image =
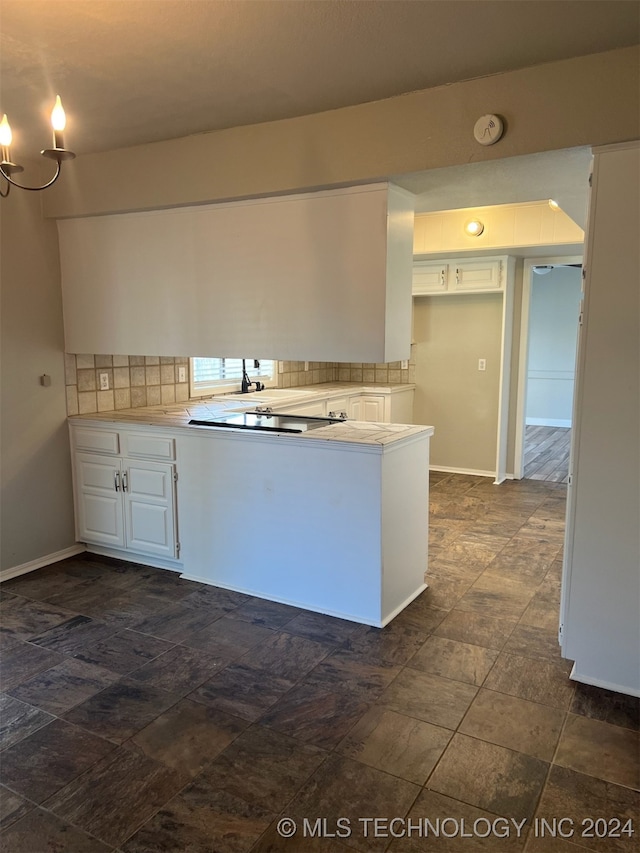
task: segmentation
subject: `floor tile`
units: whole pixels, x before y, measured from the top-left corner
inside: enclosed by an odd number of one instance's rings
[[[535,830],[529,832],[528,842],[525,848],[525,853],[584,853],[588,848],[574,843],[557,835],[556,836],[546,833],[546,829],[540,828],[537,835]]]
[[[111,684],[117,679],[116,674],[106,669],[74,659],[65,659],[59,664],[37,675],[10,691],[11,695],[20,700],[55,715],[59,715],[79,704]]]
[[[277,812],[284,808],[301,787],[327,757],[327,752],[312,745],[305,744],[287,735],[259,726],[252,726],[232,742],[202,775],[213,791],[226,792],[247,802],[258,804],[271,811]]]
[[[526,842],[528,832],[527,823],[504,816],[500,817],[469,804],[455,800],[431,790],[423,789],[409,812],[406,826],[408,831],[411,825],[421,827],[420,831],[406,832],[405,836],[393,840],[389,848],[390,853],[488,853],[521,853]],[[431,823],[425,826],[425,819]]]
[[[568,714],[555,759],[555,763],[592,776],[621,785],[640,790],[640,734],[636,732],[585,717]]]
[[[446,611],[456,606],[473,584],[476,577],[460,578],[453,578],[447,575],[446,566],[439,573],[429,568],[425,577],[428,588],[422,595],[431,609],[439,609],[443,614],[443,619]],[[410,614],[405,615],[405,610],[399,615],[404,619],[408,619]]]
[[[325,644],[336,645],[347,639],[358,627],[357,623],[318,613],[304,611],[287,623],[285,630],[289,633],[311,640]]]
[[[636,791],[559,766],[552,766],[536,815],[549,821],[567,818],[573,822],[574,834],[571,839],[589,849],[603,853],[637,853],[638,841],[638,816],[640,812],[640,794]],[[590,821],[602,817],[606,822],[604,838],[589,837]],[[618,837],[608,830],[614,820],[620,820],[622,827],[631,821],[635,831],[632,837],[620,832]]]
[[[16,699],[8,695],[0,694],[0,749],[6,749],[53,720],[53,716]]]
[[[221,616],[247,602],[251,599],[251,596],[214,586],[205,585],[187,596],[180,601],[182,605],[188,607],[204,607],[210,612]]]
[[[290,735],[302,741],[327,749],[333,749],[369,708],[369,704],[356,695],[350,695],[337,691],[330,691],[318,686],[309,684],[302,684],[293,688],[270,709],[261,719],[261,724]]]
[[[222,710],[250,721],[257,720],[283,696],[296,683],[243,663],[232,663],[188,695],[190,699]]]
[[[115,748],[112,744],[61,720],[56,720],[3,751],[0,769],[0,781],[18,793],[39,804],[87,770]]]
[[[3,590],[34,600],[43,600],[54,594],[58,594],[62,591],[76,586],[85,580],[81,577],[76,577],[66,574],[55,565],[37,570],[3,582]]]
[[[204,650],[210,653],[230,660],[239,658],[256,646],[262,646],[273,636],[274,632],[267,628],[244,621],[223,616],[201,630],[190,635],[182,641],[187,646]]]
[[[52,596],[47,600],[49,604],[59,606],[66,605],[78,613],[107,622],[113,622],[122,627],[129,627],[153,613],[164,609],[167,605],[166,597],[119,587],[113,588],[99,582],[78,586],[67,592]]]
[[[126,629],[83,649],[75,655],[76,659],[110,670],[120,675],[126,675],[142,666],[172,648],[172,644],[167,641],[145,635],[131,630]]]
[[[412,601],[387,627],[397,624],[406,627],[413,627],[428,633],[432,632],[443,620],[447,614],[447,609],[442,609],[437,605],[433,605],[433,589],[427,589]],[[427,572],[426,583],[430,582]]]
[[[570,709],[572,713],[609,723],[636,731],[640,730],[640,698],[577,683],[574,698]]]
[[[459,732],[548,761],[552,760],[565,717],[564,712],[538,703],[532,702],[489,690],[481,689],[471,705],[459,728]]]
[[[379,705],[427,722],[450,729],[456,729],[477,693],[477,687],[434,675],[406,669],[402,671],[377,701]]]
[[[315,820],[317,816],[325,817],[331,826],[339,816],[349,818],[355,830],[348,840],[349,846],[362,851],[383,851],[388,844],[389,838],[365,837],[360,819],[370,817],[393,817],[406,814],[420,791],[419,786],[347,758],[334,755],[327,759],[304,786],[288,807],[288,813],[294,817]]]
[[[455,734],[428,783],[428,788],[457,800],[461,800],[498,815],[530,820],[533,815],[548,772],[548,764],[536,758],[460,734]]]
[[[0,786],[0,827],[3,831],[9,826],[21,818],[34,808],[34,804],[3,786]]]
[[[382,663],[403,665],[421,648],[429,633],[428,629],[419,628],[411,624],[404,624],[395,619],[382,629],[362,625],[343,643],[342,648],[355,653],[364,659],[377,663]]]
[[[44,810],[37,808],[15,823],[3,833],[3,844],[6,850],[12,853],[58,853],[109,853],[113,848]]]
[[[458,610],[484,613],[494,617],[519,618],[528,606],[535,591],[536,584],[529,583],[504,577],[492,576],[485,572],[465,593],[455,605]]]
[[[515,577],[524,581],[540,582],[556,558],[562,540],[547,542],[541,536],[535,537],[521,534],[524,526],[505,546],[501,552],[491,563],[487,569],[487,575],[511,578]]]
[[[348,853],[354,849],[347,846],[333,837],[321,837],[317,835],[312,836],[310,831],[304,834],[304,827],[299,827],[295,835],[291,837],[284,837],[278,830],[280,820],[288,815],[279,815],[271,824],[251,849],[250,853],[296,853],[303,849],[305,853]]]
[[[126,743],[149,757],[189,776],[196,775],[209,765],[219,753],[247,727],[248,722],[213,708],[184,699],[159,716]]]
[[[275,815],[257,803],[249,803],[226,792],[213,793],[202,777],[197,777],[184,792],[167,803],[128,841],[122,845],[122,853],[147,853],[159,851],[165,853],[239,853],[249,851],[255,842],[269,826]]]
[[[186,695],[212,677],[217,673],[227,664],[227,660],[202,651],[181,646],[175,646],[145,665],[131,673],[129,677],[134,681],[146,684],[172,692]]]
[[[380,662],[373,662],[351,651],[341,649],[324,658],[304,679],[304,683],[317,685],[329,690],[357,695],[368,701],[374,701],[402,670],[399,666]]]
[[[16,598],[4,599],[0,604],[0,633],[24,640],[36,635],[63,622],[75,614],[64,606],[56,606],[50,603],[31,600],[17,596]]]
[[[328,645],[282,631],[267,638],[243,658],[242,662],[259,669],[263,669],[272,674],[289,680],[296,681],[304,676],[324,658],[328,655],[332,648]]]
[[[43,649],[23,641],[17,641],[7,648],[3,649],[0,659],[0,684],[3,691],[8,692],[36,674],[51,668],[63,660],[61,655],[51,651]]]
[[[436,636],[432,636],[428,639],[420,650],[408,661],[408,666],[425,672],[478,686],[482,684],[498,656],[498,651],[475,645],[460,642]]]
[[[119,845],[134,832],[181,788],[187,780],[170,768],[125,748],[117,748],[80,777],[68,785],[46,802],[46,807],[60,818],[114,846]]]
[[[563,710],[567,710],[572,700],[574,692],[574,683],[569,680],[570,665],[565,662],[559,664],[501,653],[485,682],[484,686],[489,689],[548,705]]]
[[[113,635],[118,629],[114,624],[102,622],[84,615],[75,615],[45,632],[30,639],[31,643],[65,655],[73,655],[90,645]]]
[[[231,617],[276,630],[282,627],[302,613],[301,609],[280,603],[254,597],[229,613]]]
[[[127,679],[122,679],[64,714],[65,719],[115,743],[121,743],[146,726],[154,719],[178,701],[180,695]]]
[[[134,628],[138,633],[146,634],[176,643],[182,643],[193,634],[205,628],[224,614],[214,611],[210,612],[204,608],[192,608],[184,606],[180,603],[176,603],[171,606],[135,624]]]
[[[504,648],[505,652],[512,654],[560,663],[562,662],[561,653],[558,638],[558,625],[551,629],[523,624],[519,624],[514,630]]]
[[[423,786],[438,761],[452,736],[452,731],[379,707],[374,707],[357,723],[337,748],[340,753],[368,765]]]
[[[501,650],[518,622],[514,619],[500,618],[485,614],[458,610],[454,609],[434,628],[433,635],[461,642],[485,647],[491,649]]]

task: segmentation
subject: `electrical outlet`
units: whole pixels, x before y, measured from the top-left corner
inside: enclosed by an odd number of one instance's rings
[[[178,381],[179,383],[183,383],[187,381],[186,378],[186,367],[180,366],[178,368]]]
[[[278,361],[278,372],[279,374],[284,372],[284,365],[283,361]]]
[[[304,363],[304,370],[307,371],[309,370],[309,363],[310,362],[306,361]]]
[[[408,369],[409,365],[409,361],[407,360],[402,360],[401,363],[401,369],[405,370]]]
[[[486,371],[486,359],[481,357],[478,361],[478,371]]]
[[[109,390],[109,378],[108,373],[104,372],[99,374],[100,390]]]

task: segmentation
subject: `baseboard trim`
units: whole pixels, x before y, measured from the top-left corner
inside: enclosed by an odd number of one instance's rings
[[[0,571],[0,582],[2,582],[44,567],[52,563],[60,561],[77,555],[86,551],[85,544],[75,544],[74,546],[52,553],[20,565]]]
[[[536,426],[560,427],[571,428],[572,424],[571,419],[561,419],[539,418],[526,418],[525,425]]]
[[[430,471],[446,473],[452,473],[488,477],[495,478],[495,471],[489,471],[473,469],[469,469],[454,467],[430,465]]]
[[[620,693],[636,697],[640,697],[640,687],[630,687],[627,685],[622,685],[611,682],[605,680],[583,675],[576,670],[576,663],[574,663],[570,676],[571,679],[578,682],[594,686],[611,691]]]

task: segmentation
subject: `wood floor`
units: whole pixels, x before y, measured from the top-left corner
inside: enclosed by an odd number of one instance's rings
[[[525,430],[525,437],[524,478],[545,481],[567,483],[571,437],[571,429],[562,427],[532,426],[526,425]]]

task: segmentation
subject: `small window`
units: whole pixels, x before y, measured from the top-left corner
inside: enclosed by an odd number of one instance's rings
[[[242,359],[234,358],[205,358],[195,357],[190,359],[190,370],[191,396],[206,396],[211,394],[237,391],[241,390],[242,374]],[[272,360],[245,358],[246,371],[251,381],[258,381],[267,385],[275,385],[276,369],[276,362]]]

